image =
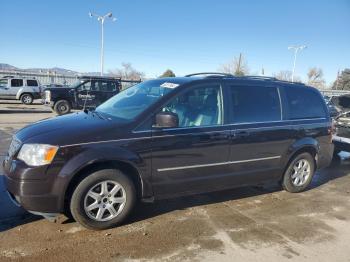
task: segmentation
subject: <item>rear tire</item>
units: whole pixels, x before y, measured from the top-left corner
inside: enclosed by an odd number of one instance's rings
[[[314,175],[315,169],[315,161],[311,154],[305,152],[295,156],[289,164],[283,176],[282,185],[285,190],[292,193],[296,193],[304,191],[310,184]]]
[[[33,103],[33,99],[34,100],[32,95],[30,94],[22,94],[20,98],[21,102],[24,104],[29,105]]]
[[[89,229],[100,230],[111,228],[120,225],[132,211],[136,202],[136,191],[133,182],[125,175],[121,171],[113,169],[103,169],[95,172],[85,178],[81,181],[73,192],[70,204],[71,213],[74,219],[83,226]]]
[[[53,108],[55,112],[59,115],[62,115],[67,114],[71,111],[71,107],[70,103],[66,100],[61,100],[57,101],[54,105],[54,108]]]

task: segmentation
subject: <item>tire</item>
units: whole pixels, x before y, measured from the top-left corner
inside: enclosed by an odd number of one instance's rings
[[[106,169],[97,171],[86,177],[78,184],[71,197],[70,206],[71,213],[74,219],[83,226],[89,229],[100,230],[111,228],[119,225],[124,221],[134,208],[136,201],[136,191],[133,182],[125,175],[121,171],[113,169]],[[116,186],[120,186],[119,190],[113,193],[112,189]],[[102,190],[102,185],[106,185],[107,190],[104,194]],[[91,210],[88,211],[89,206]]]
[[[283,176],[282,185],[285,190],[292,193],[296,193],[304,191],[310,184],[314,175],[315,169],[315,161],[311,154],[304,152],[294,157],[290,162]]]
[[[20,97],[21,102],[24,104],[28,105],[32,104],[34,99],[32,95],[30,94],[22,94]]]
[[[54,106],[54,110],[58,115],[62,115],[67,114],[71,111],[71,107],[70,103],[66,100],[60,100],[56,102]]]

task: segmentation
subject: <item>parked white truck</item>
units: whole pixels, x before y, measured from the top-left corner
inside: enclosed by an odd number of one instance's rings
[[[9,76],[0,79],[0,99],[13,100],[20,100],[24,104],[32,104],[33,100],[41,98],[41,89],[40,84],[38,80],[34,78],[27,78],[19,77]]]

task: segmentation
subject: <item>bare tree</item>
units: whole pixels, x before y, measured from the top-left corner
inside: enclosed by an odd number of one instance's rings
[[[132,67],[131,63],[122,63],[122,68],[119,68],[112,70],[109,71],[109,74],[113,76],[121,77],[122,79],[135,80],[139,80],[144,78],[144,73],[139,71]]]
[[[325,86],[325,81],[323,78],[323,72],[321,68],[313,67],[314,68],[310,68],[307,74],[308,80],[308,85],[313,86],[319,88],[324,88]]]
[[[219,69],[220,72],[232,74],[238,76],[243,76],[249,74],[249,69],[247,65],[247,61],[246,60],[242,54],[240,54],[239,57],[233,57],[235,58],[231,61],[225,64],[221,65],[221,66]]]
[[[280,80],[287,81],[292,81],[292,71],[287,70],[283,70],[281,71],[276,74],[274,74],[274,78],[275,77]]]

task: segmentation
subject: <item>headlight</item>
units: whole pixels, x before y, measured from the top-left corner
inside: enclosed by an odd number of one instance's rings
[[[57,146],[42,144],[24,144],[21,148],[17,158],[23,161],[28,165],[33,166],[39,166],[43,165],[50,164],[54,158],[58,149],[58,147]]]

